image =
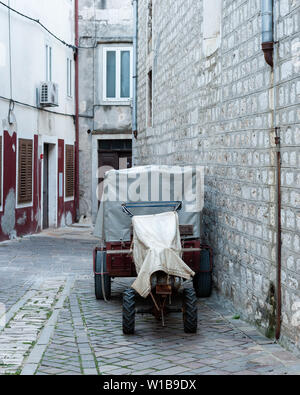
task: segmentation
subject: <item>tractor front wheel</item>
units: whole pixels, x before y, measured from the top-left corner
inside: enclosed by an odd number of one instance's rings
[[[183,316],[184,332],[187,333],[196,333],[197,329],[197,299],[195,291],[193,288],[185,288],[183,291]]]
[[[134,289],[130,288],[129,288],[124,291],[123,296],[123,333],[128,335],[130,334],[134,334],[135,328],[135,293]]]

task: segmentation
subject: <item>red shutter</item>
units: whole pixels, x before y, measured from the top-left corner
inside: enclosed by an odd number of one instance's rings
[[[33,165],[32,160],[33,148],[33,144],[32,140],[26,139],[19,139],[19,145],[18,168],[18,204],[28,203],[32,203],[32,173]]]
[[[65,193],[66,197],[73,197],[74,195],[74,146],[72,145],[66,145],[66,166],[65,173],[66,171],[65,177],[66,181],[65,186]]]

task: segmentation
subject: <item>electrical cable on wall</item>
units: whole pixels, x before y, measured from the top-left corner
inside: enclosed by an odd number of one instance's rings
[[[44,108],[35,106],[27,103],[22,102],[3,96],[0,95],[0,99],[5,100],[10,102],[10,106],[12,105],[11,103],[20,105],[34,109],[36,109],[42,111],[47,112],[51,114],[55,114],[59,115],[68,116],[74,118],[75,115],[73,114],[63,113],[51,110],[48,110]]]
[[[10,98],[4,97],[5,96],[0,96],[1,99],[6,100],[10,102],[10,106],[8,116],[9,123],[12,118],[13,111],[11,108],[12,103],[15,104],[15,103],[24,106],[31,108],[36,109],[55,114],[74,117],[74,114],[68,114],[52,111],[47,110],[30,104],[14,100],[12,96],[12,77],[11,72],[12,68],[11,55],[11,44],[10,47],[9,53],[10,63]],[[77,47],[69,44],[62,40],[53,33],[48,29],[38,20],[28,16],[10,7],[10,1],[8,5],[0,1],[0,5],[4,6],[8,9],[10,14],[10,12],[14,12],[19,15],[36,23],[37,23],[44,29],[53,37],[64,45],[77,51]],[[11,30],[10,15],[9,16],[9,41],[11,41]]]
[[[67,43],[63,40],[61,39],[53,33],[37,19],[35,19],[18,11],[15,9],[14,9],[8,5],[7,5],[1,1],[0,2],[1,6],[2,5],[11,11],[21,16],[38,24],[52,36],[61,43],[66,46],[73,49],[73,50],[77,50],[77,47],[73,45]]]

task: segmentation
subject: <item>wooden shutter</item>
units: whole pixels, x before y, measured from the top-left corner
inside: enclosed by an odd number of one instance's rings
[[[65,160],[66,165],[65,172],[66,172],[65,177],[66,177],[65,186],[65,193],[66,197],[73,197],[74,195],[74,146],[72,145],[66,145],[66,162]]]
[[[33,162],[32,158],[33,150],[33,144],[32,140],[26,139],[19,139],[19,146],[18,169],[18,204],[27,203],[32,203],[32,176]]]
[[[2,193],[2,136],[0,136],[0,203],[1,205]]]

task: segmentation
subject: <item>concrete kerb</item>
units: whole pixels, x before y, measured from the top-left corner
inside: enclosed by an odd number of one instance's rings
[[[5,313],[5,317],[6,326],[9,322],[15,315],[26,303],[29,300],[33,297],[39,288],[41,284],[41,280],[36,280],[32,287],[32,288],[23,295],[16,304],[13,305],[8,311],[0,316],[0,320],[2,318]],[[5,329],[5,325],[0,331],[1,332]]]
[[[75,282],[75,276],[71,276],[67,281],[63,291],[58,301],[54,306],[53,313],[43,329],[37,341],[26,361],[21,372],[21,375],[33,375],[37,369],[40,361],[45,351],[54,332],[60,310],[63,306],[65,300],[69,294]]]

